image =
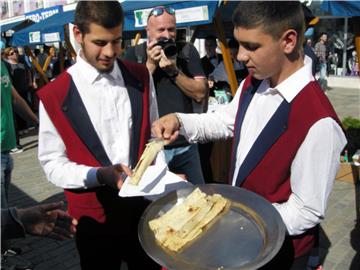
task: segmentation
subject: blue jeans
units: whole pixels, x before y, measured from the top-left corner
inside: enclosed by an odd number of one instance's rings
[[[1,208],[7,208],[8,206],[8,192],[10,184],[11,178],[11,174],[13,167],[13,160],[9,152],[2,152],[1,155]]]
[[[165,154],[165,158],[168,165],[170,171],[174,173],[181,174],[185,174],[187,180],[193,184],[205,184],[202,173],[200,159],[198,151],[198,147],[197,144],[192,144],[192,145],[170,149],[164,149]]]
[[[320,66],[320,79],[325,80],[326,80],[326,78],[327,64],[325,63],[321,63],[319,64]]]
[[[325,63],[321,63],[319,64],[320,66],[320,72],[319,83],[322,89],[325,91],[327,86],[326,76],[327,70],[327,64]]]

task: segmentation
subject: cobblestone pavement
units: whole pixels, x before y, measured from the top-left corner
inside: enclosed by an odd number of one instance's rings
[[[321,226],[322,230],[320,241],[320,255],[322,259],[325,270],[350,270],[360,269],[360,217],[359,213],[360,195],[360,186],[347,182],[335,181],[333,192],[331,194],[325,219]],[[24,152],[13,155],[15,164],[10,191],[10,205],[14,206],[23,207],[30,206],[42,202],[51,202],[64,199],[62,189],[56,187],[47,181],[37,159],[37,138],[36,133],[23,138],[22,137],[21,142],[24,146]],[[14,240],[14,245],[22,248],[24,257],[34,263],[36,270],[76,270],[80,269],[78,256],[73,239],[64,242],[43,238],[28,236],[27,238]],[[360,90],[353,92],[346,92],[348,89],[331,89],[328,94],[337,111],[351,104],[355,109],[359,109],[359,94]],[[350,99],[344,98],[344,95],[349,95]],[[351,112],[355,117],[357,112]]]

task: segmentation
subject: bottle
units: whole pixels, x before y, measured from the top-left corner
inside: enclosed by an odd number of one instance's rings
[[[349,151],[345,150],[344,155],[344,162],[347,163],[349,162],[348,156],[348,152]]]

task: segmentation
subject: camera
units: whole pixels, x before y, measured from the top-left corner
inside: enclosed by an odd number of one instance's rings
[[[175,41],[171,39],[166,39],[168,38],[161,37],[155,45],[160,46],[161,46],[165,53],[166,57],[174,57],[177,53],[177,49]]]

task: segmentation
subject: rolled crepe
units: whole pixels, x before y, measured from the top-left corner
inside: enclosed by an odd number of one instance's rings
[[[146,147],[141,157],[136,166],[130,179],[129,183],[133,185],[138,185],[139,182],[141,178],[146,170],[152,163],[156,157],[158,153],[162,150],[165,144],[164,140],[156,139],[155,139],[146,144]]]

